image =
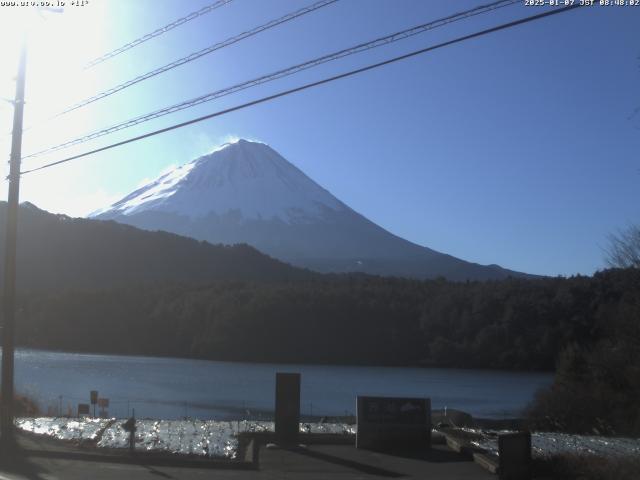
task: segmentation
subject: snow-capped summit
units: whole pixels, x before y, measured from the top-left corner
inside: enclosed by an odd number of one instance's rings
[[[264,143],[243,140],[221,146],[211,153],[174,169],[110,206],[91,215],[98,219],[109,219],[150,230],[164,230],[213,243],[247,243],[270,255],[293,264],[325,272],[360,271],[370,273],[428,278],[441,275],[453,279],[472,279],[501,278],[514,273],[499,267],[473,264],[407,241],[388,232],[351,209]]]
[[[319,217],[327,209],[339,211],[347,207],[318,185],[266,144],[241,139],[235,142],[225,144],[211,153],[181,166],[133,192],[104,211],[93,214],[106,213],[129,216],[144,211],[153,211],[184,215],[192,219],[200,218],[212,213],[222,215],[232,211],[238,212],[243,218],[270,220],[276,218],[287,223],[295,219]]]

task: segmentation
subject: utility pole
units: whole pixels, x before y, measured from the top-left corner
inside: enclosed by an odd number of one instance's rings
[[[24,104],[27,48],[25,37],[21,49],[16,84],[10,163],[8,199],[6,218],[6,235],[4,269],[3,313],[2,336],[2,368],[0,410],[0,441],[4,447],[13,441],[14,427],[14,345],[16,286],[16,263],[17,229],[19,198],[21,151]]]

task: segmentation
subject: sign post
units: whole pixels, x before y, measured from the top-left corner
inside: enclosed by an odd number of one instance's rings
[[[98,391],[94,390],[90,391],[90,402],[92,406],[93,404],[93,417],[97,416],[96,415],[96,405],[98,401]]]
[[[105,418],[109,415],[106,409],[109,407],[109,399],[107,398],[98,398],[98,406],[100,407],[100,411],[99,414],[101,418]]]

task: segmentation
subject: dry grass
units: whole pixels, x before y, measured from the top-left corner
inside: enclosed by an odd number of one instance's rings
[[[14,416],[24,416],[29,417],[38,416],[41,412],[39,407],[37,403],[32,399],[26,396],[22,395],[16,395],[14,402]]]
[[[534,459],[534,477],[542,477],[557,480],[640,480],[640,458],[631,457],[607,458],[585,455],[564,454],[545,459]]]

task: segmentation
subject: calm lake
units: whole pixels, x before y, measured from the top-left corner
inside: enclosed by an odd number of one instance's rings
[[[67,353],[21,349],[16,352],[16,390],[35,399],[46,414],[48,408],[55,415],[60,408],[64,415],[71,406],[74,411],[78,403],[89,403],[89,390],[99,390],[99,396],[110,399],[109,416],[125,417],[133,407],[138,418],[147,417],[173,419],[187,416],[204,419],[234,419],[249,416],[255,418],[273,411],[276,372],[298,372],[302,374],[301,410],[303,415],[341,415],[355,413],[355,395],[408,396],[431,397],[433,408],[456,408],[480,417],[495,418],[516,416],[533,397],[536,390],[551,383],[553,374],[430,368],[409,368],[240,363],[164,358]]]

